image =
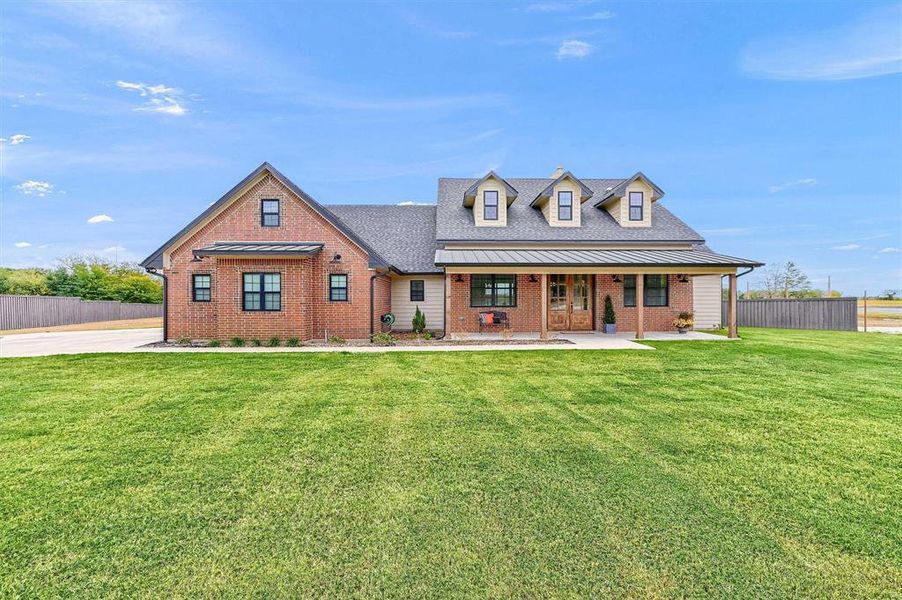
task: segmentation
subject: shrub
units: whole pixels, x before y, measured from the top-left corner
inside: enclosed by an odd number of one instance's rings
[[[183,337],[178,338],[176,342],[179,345],[185,346],[191,344],[191,339],[183,336]]]
[[[603,324],[616,324],[616,315],[613,306],[612,300],[609,294],[605,296],[604,307]]]
[[[300,345],[300,338],[298,337],[291,337],[286,340],[286,345],[290,347],[296,347]]]
[[[330,335],[327,341],[331,344],[343,345],[346,344],[346,340],[343,338],[339,336],[335,335]]]
[[[693,313],[687,311],[683,311],[678,314],[678,316],[672,321],[672,325],[677,328],[690,328],[694,325]]]
[[[424,340],[428,341],[433,339],[433,336],[431,332],[427,331],[425,333],[424,331],[423,338]]]
[[[419,334],[425,331],[426,325],[426,320],[425,316],[421,311],[417,304],[415,314],[412,320],[412,329],[415,333]]]
[[[231,346],[236,347],[241,347],[245,346],[245,342],[244,338],[238,337],[233,337],[230,342]]]
[[[277,336],[272,336],[268,341],[268,345],[271,347],[276,347],[280,346],[281,341],[279,337]]]
[[[220,340],[213,339],[208,342],[207,346],[210,347],[219,347],[222,345],[221,344]]]
[[[252,340],[251,345],[255,347],[259,347],[263,345],[261,340],[257,339],[253,339],[255,340]]]
[[[395,343],[395,339],[390,333],[384,332],[380,332],[375,334],[371,337],[371,341],[374,345],[381,346],[393,346]]]

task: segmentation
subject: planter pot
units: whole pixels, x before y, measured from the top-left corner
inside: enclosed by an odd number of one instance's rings
[[[616,324],[604,324],[603,329],[604,333],[607,334],[615,334],[617,330],[616,329]]]
[[[685,334],[688,332],[688,328],[682,327],[684,328],[677,328],[679,334]]]

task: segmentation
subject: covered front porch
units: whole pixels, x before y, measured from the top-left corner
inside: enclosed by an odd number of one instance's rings
[[[726,327],[730,338],[738,337],[736,322],[738,267],[753,267],[759,264],[702,250],[584,250],[446,249],[437,252],[435,261],[446,269],[446,327],[449,334],[497,333],[501,335],[536,332],[545,338],[561,332],[600,332],[604,330],[605,303],[609,299],[616,321],[617,332],[641,340],[650,332],[677,333],[673,321],[681,312],[693,313],[699,294],[711,295],[706,301],[719,307],[723,280],[727,278],[729,305]],[[712,279],[715,285],[694,293],[694,278]],[[495,313],[486,324],[485,313]]]

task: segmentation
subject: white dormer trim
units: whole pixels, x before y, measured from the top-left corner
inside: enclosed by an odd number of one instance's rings
[[[531,206],[541,210],[547,221],[552,227],[579,227],[581,223],[581,205],[593,196],[593,191],[569,172],[562,172],[532,201]],[[561,198],[570,198],[570,218],[561,218],[567,216],[567,211],[561,208]]]

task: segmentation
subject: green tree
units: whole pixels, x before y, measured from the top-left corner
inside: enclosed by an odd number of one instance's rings
[[[426,320],[425,316],[421,311],[417,304],[416,309],[414,316],[412,320],[412,328],[414,332],[419,334],[424,332],[426,328]]]
[[[604,311],[603,320],[604,324],[616,324],[616,316],[613,305],[612,300],[609,294],[605,296],[604,305]]]
[[[0,294],[17,295],[50,295],[50,290],[48,284],[47,273],[40,269],[22,269],[0,268]]]

